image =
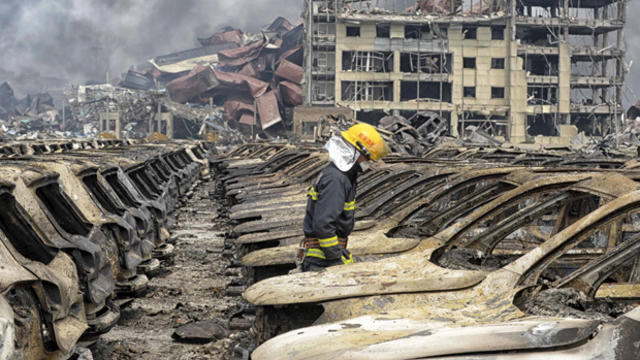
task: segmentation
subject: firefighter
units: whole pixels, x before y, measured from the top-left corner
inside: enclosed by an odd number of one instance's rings
[[[303,228],[305,237],[301,243],[298,260],[302,262],[302,271],[317,270],[330,266],[353,263],[352,255],[347,249],[347,238],[354,228],[356,204],[355,198],[358,174],[368,168],[369,161],[377,161],[389,153],[389,148],[380,135],[373,126],[366,124],[357,124],[345,131],[341,132],[341,136],[333,136],[325,146],[331,162],[321,173],[309,191]]]

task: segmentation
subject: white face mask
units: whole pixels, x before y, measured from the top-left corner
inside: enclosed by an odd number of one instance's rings
[[[329,140],[324,147],[329,152],[329,157],[336,167],[341,171],[345,172],[352,168],[356,162],[358,158],[359,154],[354,147],[349,144],[345,143],[341,138],[337,136],[332,136]]]
[[[359,164],[363,172],[365,172],[369,169],[371,168],[371,162],[369,161],[364,161]]]

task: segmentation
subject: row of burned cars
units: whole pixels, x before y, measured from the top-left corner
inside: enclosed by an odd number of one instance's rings
[[[228,214],[234,225],[231,237],[250,284],[243,294],[255,317],[254,331],[256,348],[251,359],[636,359],[640,357],[640,233],[640,173],[637,160],[611,157],[582,157],[568,151],[534,153],[516,150],[451,147],[436,149],[422,159],[392,155],[360,175],[356,200],[356,226],[347,243],[357,263],[303,273],[297,270],[296,255],[300,243],[308,189],[329,160],[321,148],[278,144],[245,144],[210,165],[231,204]]]
[[[116,325],[120,316],[119,304],[145,292],[149,278],[159,271],[160,260],[171,256],[174,247],[168,242],[173,213],[182,197],[188,196],[193,186],[203,176],[208,176],[207,146],[200,143],[166,144],[135,144],[124,141],[107,140],[103,141],[46,141],[0,144],[0,263],[0,359],[65,359],[73,356],[80,347],[90,345]]]

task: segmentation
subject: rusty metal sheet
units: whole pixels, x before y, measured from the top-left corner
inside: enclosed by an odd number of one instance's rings
[[[253,62],[252,62],[245,64],[242,68],[238,73],[241,74],[252,77],[258,77],[259,73],[255,66]]]
[[[289,31],[283,34],[282,37],[283,42],[282,45],[282,49],[287,50],[285,49],[290,49],[298,46],[304,42],[304,35],[305,37],[304,28],[304,24],[301,20],[296,26]]]
[[[290,81],[297,84],[301,84],[304,74],[302,66],[297,65],[289,61],[283,59],[280,63],[275,73],[275,75],[279,77]]]
[[[208,38],[200,38],[198,39],[202,46],[215,45],[230,43],[233,43],[238,45],[242,45],[244,41],[244,34],[241,30],[237,29],[233,29],[223,32],[217,33]]]
[[[126,74],[124,78],[120,83],[120,86],[127,88],[135,89],[140,90],[147,90],[151,89],[155,87],[152,77],[148,77],[144,74],[133,70],[129,70]]]
[[[219,82],[213,70],[210,66],[197,66],[187,75],[176,79],[167,84],[167,90],[171,98],[175,101],[181,103],[185,103],[189,100],[219,85]]]
[[[266,45],[266,41],[264,40],[256,41],[246,46],[234,49],[223,50],[218,53],[219,63],[220,67],[231,67],[240,66],[245,64],[257,58],[260,54],[262,50]]]
[[[235,90],[234,91],[240,92],[244,90],[248,91],[254,98],[261,96],[267,91],[269,84],[253,77],[241,74],[228,72],[224,72],[216,70],[212,70],[215,77],[220,84]]]
[[[207,66],[218,63],[218,58],[217,54],[211,54],[198,57],[191,58],[178,62],[170,64],[164,65],[158,65],[154,60],[150,60],[150,63],[155,66],[155,67],[152,73],[153,77],[157,79],[164,74],[169,74],[176,76],[181,74],[185,75],[192,70],[197,66]]]
[[[238,120],[243,115],[247,113],[251,114],[255,111],[253,104],[246,102],[242,100],[227,100],[224,105],[225,114],[229,119]]]
[[[293,106],[301,105],[303,102],[302,88],[298,85],[294,83],[287,81],[283,81],[279,83],[279,88],[282,99],[285,104]]]
[[[264,94],[256,99],[256,106],[259,116],[262,129],[265,130],[272,126],[277,124],[281,122],[282,120],[278,103],[275,93],[272,91]]]
[[[279,16],[265,29],[266,31],[275,32],[286,32],[291,30],[294,26],[285,18],[281,16]]]
[[[255,125],[256,123],[253,115],[248,113],[243,113],[240,117],[238,121],[241,125],[242,124],[250,126]]]

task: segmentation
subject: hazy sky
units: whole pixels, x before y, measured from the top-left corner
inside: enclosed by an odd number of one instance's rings
[[[208,37],[224,26],[233,26],[249,31],[258,31],[262,26],[270,23],[278,16],[283,16],[296,23],[302,11],[302,1],[289,0],[63,0],[0,0],[0,21],[2,28],[0,35],[0,78],[7,77],[1,71],[10,71],[16,76],[21,73],[38,72],[45,76],[68,78],[81,82],[99,73],[102,79],[108,65],[115,77],[133,65],[155,56],[200,46],[196,41],[197,36]]]
[[[640,100],[640,15],[640,0],[630,0],[627,4],[627,23],[625,29],[625,35],[627,47],[626,63],[633,61],[630,73],[628,75],[626,83],[627,91],[628,96],[624,103],[628,105]]]
[[[108,66],[114,78],[131,66],[152,57],[197,46],[196,37],[207,37],[226,25],[238,27],[247,31],[256,31],[280,15],[294,22],[298,20],[302,11],[303,0],[69,0],[0,0],[0,21],[2,28],[0,35],[0,80],[36,72],[43,76],[69,79],[78,83],[93,78],[102,78]],[[640,0],[628,1],[626,37],[628,47],[627,62],[634,61],[628,77],[625,104],[636,102],[636,94],[640,97],[640,17],[633,15],[640,13]]]

